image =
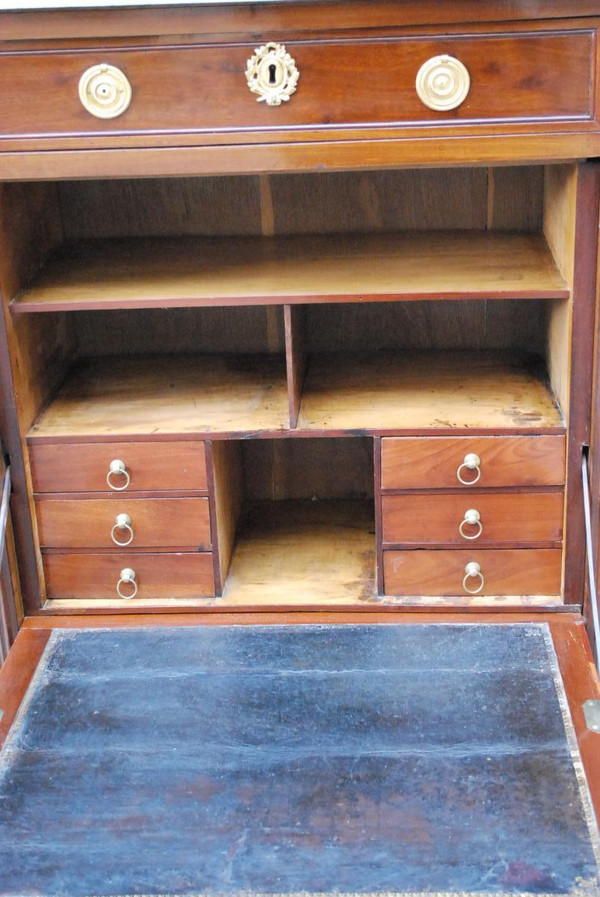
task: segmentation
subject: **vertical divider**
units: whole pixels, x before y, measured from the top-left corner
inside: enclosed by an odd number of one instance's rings
[[[291,429],[296,428],[299,414],[302,396],[302,391],[307,365],[306,336],[306,320],[304,307],[284,305],[284,323],[287,379],[289,406],[289,420]]]
[[[236,530],[242,507],[243,490],[240,445],[238,441],[216,440],[206,442],[206,453],[210,510],[213,563],[216,595],[220,597],[224,588],[235,545]]]
[[[382,546],[383,542],[382,529],[382,490],[381,459],[382,443],[380,437],[374,437],[374,492],[375,514],[376,561],[376,583],[377,595],[380,596],[384,594],[383,551]]]

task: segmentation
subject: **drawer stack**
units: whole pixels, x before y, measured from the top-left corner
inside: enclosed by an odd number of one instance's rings
[[[210,516],[204,441],[158,442],[127,442],[84,444],[36,444],[30,452],[38,527],[48,598],[167,600],[215,596]]]
[[[565,471],[565,437],[551,436],[406,437],[382,439],[381,476],[381,520],[384,590],[387,596],[495,597],[560,595]]]

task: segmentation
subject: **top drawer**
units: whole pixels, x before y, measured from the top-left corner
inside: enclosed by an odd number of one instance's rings
[[[34,491],[38,493],[185,490],[207,491],[207,478],[204,442],[142,442],[75,444],[32,444],[29,450]]]
[[[563,485],[565,481],[565,438],[561,436],[492,436],[488,437],[403,437],[382,439],[382,489],[417,489],[527,486],[544,485]]]
[[[460,34],[400,35],[383,37],[297,40],[281,38],[299,73],[295,92],[275,107],[259,101],[246,84],[246,67],[259,42],[201,45],[112,47],[107,44],[62,51],[58,46],[49,50],[0,53],[0,137],[26,146],[30,137],[73,148],[82,145],[108,146],[133,140],[140,145],[162,144],[196,135],[195,143],[232,143],[259,139],[255,132],[272,131],[277,140],[298,140],[347,137],[343,128],[416,127],[474,125],[480,127],[486,123],[543,122],[552,130],[562,122],[592,120],[595,74],[595,28],[586,23],[566,29]],[[92,66],[102,64],[117,67],[131,84],[131,103],[115,118],[98,118],[85,109],[79,96],[80,77]],[[457,58],[467,71],[470,84],[465,99],[454,109],[449,101],[454,74],[434,67],[423,76],[425,86],[441,100],[446,109],[432,110],[417,96],[416,79],[424,64],[441,55]],[[99,80],[88,87],[103,106],[110,102],[111,87]],[[125,107],[121,93],[114,102]],[[277,63],[271,77],[279,79]]]

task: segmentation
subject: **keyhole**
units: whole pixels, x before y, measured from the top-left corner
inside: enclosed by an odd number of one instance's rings
[[[268,67],[269,73],[269,85],[276,85],[276,77],[277,67],[274,63],[270,63]]]

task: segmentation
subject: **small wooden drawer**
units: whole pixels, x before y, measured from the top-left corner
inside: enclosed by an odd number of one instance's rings
[[[211,553],[197,553],[123,554],[119,553],[91,554],[44,554],[47,599],[114,599],[127,604],[128,598],[160,600],[214,597],[213,561]],[[130,579],[122,576],[123,571],[133,571],[136,591]],[[124,599],[118,594],[117,585],[121,589]]]
[[[258,101],[246,83],[246,68],[258,45],[256,39],[211,45],[160,46],[131,41],[127,48],[98,44],[92,53],[88,47],[64,50],[61,44],[34,52],[0,53],[0,83],[4,86],[0,135],[13,148],[26,148],[29,141],[76,148],[91,142],[96,148],[145,138],[143,146],[179,142],[241,142],[267,131],[280,143],[283,131],[287,140],[345,139],[342,129],[447,125],[457,132],[463,124],[485,128],[485,123],[515,122],[531,128],[531,122],[543,122],[547,131],[558,130],[563,122],[593,120],[595,33],[594,19],[562,26],[461,35],[435,32],[337,40],[325,37],[297,40],[276,35],[295,62],[299,75],[295,91],[277,106]],[[442,108],[432,109],[419,98],[415,86],[421,67],[439,57],[458,59],[468,73],[468,92],[457,108],[447,102],[447,76],[438,74],[437,82],[443,81]],[[113,88],[92,83],[88,93],[98,96],[101,116],[112,88],[117,96],[117,117],[97,117],[85,109],[79,95],[80,78],[93,66],[115,67],[127,80]],[[436,68],[429,75],[435,93]],[[130,92],[129,104],[119,99]]]
[[[384,582],[385,594],[391,596],[423,596],[460,597],[468,599],[490,596],[513,596],[517,597],[546,596],[559,596],[561,584],[561,550],[555,549],[506,550],[424,550],[384,551]],[[478,564],[480,573],[468,565]]]
[[[34,491],[38,493],[157,491],[176,490],[207,491],[207,478],[204,442],[165,441],[160,443],[144,442],[90,443],[76,444],[30,444],[29,451]],[[111,468],[111,463],[122,461],[123,472]]]
[[[565,481],[565,438],[559,434],[538,436],[427,437],[395,437],[382,439],[382,490],[465,488],[481,487],[542,486],[563,485]]]
[[[195,550],[210,550],[211,544],[208,498],[181,498],[137,499],[130,497],[115,498],[83,500],[68,500],[40,499],[36,505],[41,548],[102,548],[115,549],[121,544],[122,550],[156,548],[191,548]]]
[[[424,544],[456,545],[506,543],[536,543],[559,542],[562,537],[563,511],[563,492],[517,493],[493,493],[475,492],[468,496],[461,494],[433,494],[411,493],[400,495],[384,495],[382,499],[383,544],[419,545]]]

